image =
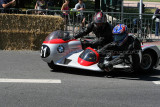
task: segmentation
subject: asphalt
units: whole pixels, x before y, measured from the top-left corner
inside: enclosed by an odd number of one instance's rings
[[[59,84],[37,83],[14,83],[10,82],[6,83],[0,82],[0,107],[159,107],[160,103],[159,98],[160,100],[160,84],[155,84],[154,81],[160,83],[160,67],[156,69],[154,73],[148,74],[138,75],[130,73],[120,72],[116,74],[114,78],[105,78],[103,74],[98,72],[91,72],[83,70],[71,69],[66,69],[54,71],[50,70],[46,63],[41,60],[39,51],[0,51],[0,79],[25,79],[29,80],[36,79],[40,80],[47,79],[57,79],[63,82]]]

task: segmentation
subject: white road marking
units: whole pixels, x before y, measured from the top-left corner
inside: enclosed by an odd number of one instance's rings
[[[154,84],[159,85],[160,85],[160,81],[152,81]]]
[[[10,79],[4,78],[0,78],[0,83],[5,83],[3,82],[8,83],[61,83],[61,80],[51,79]]]

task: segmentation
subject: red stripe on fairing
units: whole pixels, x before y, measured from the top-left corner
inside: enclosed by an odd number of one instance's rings
[[[88,49],[92,50],[96,55],[97,57],[97,59],[95,62],[91,62],[83,60],[82,58],[78,57],[78,63],[81,65],[86,66],[90,66],[98,62],[99,60],[99,56],[98,52],[93,49],[89,47],[85,48]]]
[[[67,43],[71,41],[79,41],[75,39],[71,40],[64,41],[63,39],[53,39],[49,41],[45,41],[42,43],[52,44],[56,44]]]
[[[140,47],[147,47],[152,45],[143,45]]]

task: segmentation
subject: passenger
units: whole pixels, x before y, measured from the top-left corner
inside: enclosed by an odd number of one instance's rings
[[[47,6],[46,6],[48,10],[52,10],[52,9],[54,6],[54,2],[52,0],[48,0],[47,2]]]
[[[120,64],[125,61],[124,60],[124,59],[128,59],[128,56],[131,55],[132,57],[132,62],[131,62],[133,66],[132,65],[133,69],[138,69],[138,66],[140,62],[140,59],[138,53],[141,52],[141,45],[140,41],[136,38],[132,36],[130,36],[128,35],[127,26],[123,24],[118,24],[118,25],[114,27],[113,32],[114,41],[106,45],[102,48],[99,50],[98,51],[100,55],[100,60],[98,64],[99,67],[104,70],[108,72],[112,70],[114,65]],[[109,63],[105,64],[103,63],[104,61],[104,57],[106,57],[106,54],[110,56],[108,59],[109,59]],[[112,60],[112,55],[114,55],[117,54],[118,56],[117,58],[113,59]]]

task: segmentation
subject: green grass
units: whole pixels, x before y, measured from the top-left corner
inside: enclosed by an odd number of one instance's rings
[[[156,9],[152,9],[146,8],[145,10],[145,14],[153,14],[154,13]]]
[[[139,9],[137,8],[124,8],[124,13],[139,13]],[[145,8],[145,13],[143,14],[153,14],[154,13],[156,9]]]
[[[160,0],[143,0],[143,2],[160,2]],[[123,0],[126,1],[141,1],[139,0]]]

